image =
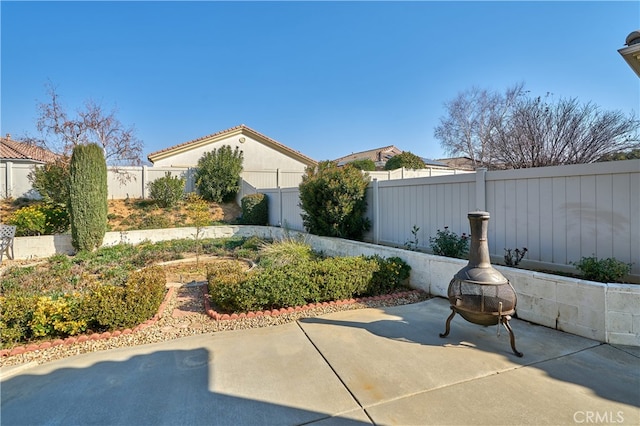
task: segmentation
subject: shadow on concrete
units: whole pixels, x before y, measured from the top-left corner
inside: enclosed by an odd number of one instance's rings
[[[375,336],[393,341],[432,347],[439,350],[411,351],[412,356],[430,360],[431,367],[450,369],[461,363],[468,366],[473,364],[494,365],[497,373],[524,367],[535,368],[545,372],[548,377],[588,388],[601,398],[640,407],[640,357],[620,348],[516,319],[510,321],[516,336],[516,347],[525,354],[523,358],[516,357],[511,350],[508,333],[503,327],[497,338],[497,325],[487,327],[469,323],[457,314],[453,319],[449,336],[442,338],[438,334],[445,332],[445,322],[450,312],[447,301],[431,299],[408,308],[406,306],[379,308],[382,312],[370,318],[388,317],[390,319],[374,320],[370,322],[348,321],[315,317],[298,320],[303,326],[316,324],[361,329]],[[403,351],[405,357],[408,351],[398,345],[397,349],[380,349],[388,359],[393,352]],[[353,334],[359,345],[377,345],[374,340],[363,338]],[[475,358],[485,358],[486,362],[473,359],[475,353]],[[332,331],[325,331],[326,335],[331,335]]]
[[[84,368],[60,368],[41,375],[25,374],[8,379],[1,384],[1,419],[3,425],[107,425],[267,425],[271,424],[286,425],[312,424],[316,422],[327,424],[361,425],[366,423],[347,418],[332,418],[329,414],[317,412],[260,401],[213,391],[215,378],[210,369],[215,360],[208,349],[158,351],[148,354],[134,356],[124,361],[100,362]]]

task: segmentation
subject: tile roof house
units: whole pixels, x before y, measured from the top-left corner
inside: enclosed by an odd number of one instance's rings
[[[151,153],[147,157],[154,167],[183,167],[187,168],[196,167],[199,159],[206,153],[227,145],[234,149],[238,147],[243,153],[243,167],[242,180],[255,188],[294,187],[298,185],[307,167],[318,165],[315,160],[241,123],[241,125],[231,128]]]
[[[244,125],[237,126],[151,153],[147,158],[154,166],[191,167],[195,166],[204,153],[228,144],[234,149],[237,145],[244,153],[244,169],[259,169],[294,168],[303,170],[308,166],[317,165],[316,161],[295,150],[288,147]]]
[[[31,144],[17,141],[11,139],[11,135],[7,134],[5,138],[0,137],[0,161],[11,161],[15,163],[25,163],[42,164],[54,161],[60,156],[47,150]]]
[[[0,198],[18,197],[35,198],[41,197],[33,188],[29,179],[29,175],[36,166],[48,163],[56,160],[59,156],[47,150],[34,145],[13,140],[9,134],[4,137],[0,137]]]

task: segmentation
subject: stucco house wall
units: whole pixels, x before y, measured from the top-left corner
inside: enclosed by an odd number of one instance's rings
[[[244,125],[236,127],[153,153],[148,156],[154,167],[194,167],[205,153],[229,144],[233,150],[237,147],[243,152],[243,170],[250,172],[270,170],[296,171],[303,172],[307,166],[317,164],[314,160]]]

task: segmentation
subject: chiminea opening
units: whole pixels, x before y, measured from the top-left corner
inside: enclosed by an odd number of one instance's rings
[[[444,338],[449,334],[451,321],[457,312],[466,320],[472,323],[484,326],[502,324],[509,332],[512,351],[520,358],[524,355],[515,348],[515,337],[509,321],[516,308],[517,300],[516,293],[510,282],[498,271],[491,266],[487,237],[488,222],[490,217],[488,212],[479,211],[468,213],[471,232],[471,240],[468,265],[455,274],[448,287],[448,296],[452,312],[446,321],[446,332],[439,335]]]

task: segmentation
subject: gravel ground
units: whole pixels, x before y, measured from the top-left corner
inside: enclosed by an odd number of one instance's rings
[[[303,317],[312,317],[339,311],[376,307],[396,306],[418,302],[429,298],[424,292],[418,291],[407,292],[396,295],[357,301],[349,304],[316,306],[299,311],[277,315],[267,315],[229,320],[214,320],[205,313],[202,286],[187,285],[177,286],[158,320],[140,330],[114,337],[55,346],[14,355],[0,357],[0,366],[13,366],[34,362],[41,364],[58,359],[90,352],[154,343],[194,335],[224,331],[274,326],[298,320]]]

